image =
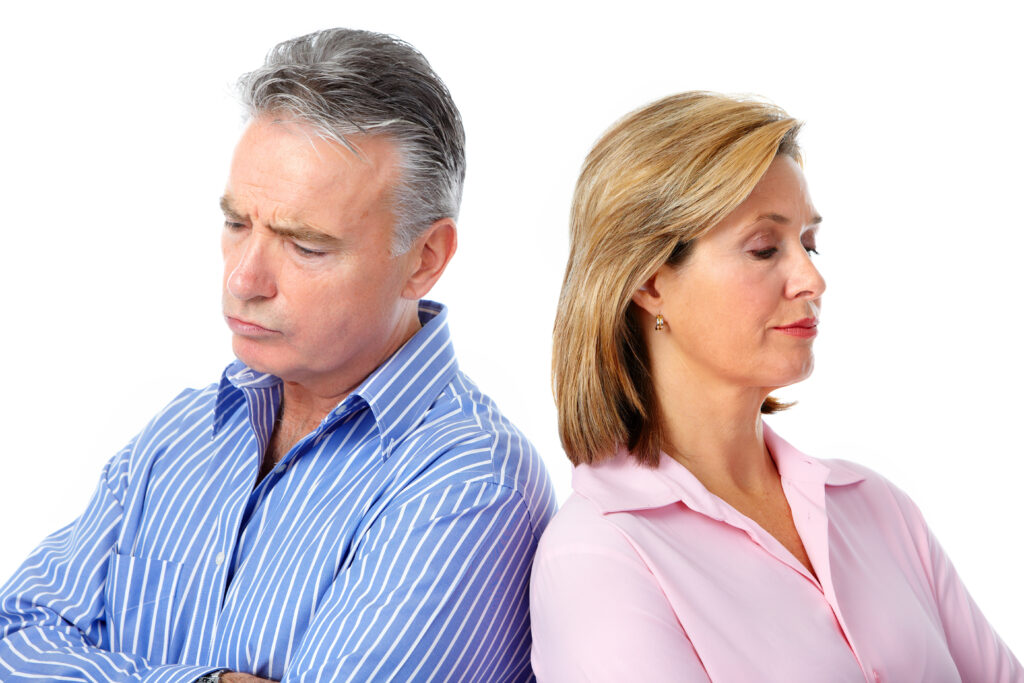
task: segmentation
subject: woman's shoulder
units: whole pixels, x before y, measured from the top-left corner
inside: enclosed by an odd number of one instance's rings
[[[920,514],[916,505],[906,492],[882,474],[862,464],[844,459],[828,459],[819,461],[834,471],[841,471],[849,473],[855,477],[857,485],[854,489],[862,498],[866,497],[876,502],[889,504],[897,506],[903,511],[912,513],[916,516]]]
[[[629,542],[620,530],[606,518],[605,514],[596,502],[578,492],[573,492],[560,508],[546,528],[543,534],[537,550],[537,562],[555,556],[632,553]]]
[[[841,471],[850,475],[850,479],[826,485],[826,506],[829,524],[842,532],[848,540],[859,539],[861,543],[874,546],[881,544],[892,549],[914,547],[924,563],[928,563],[931,533],[926,520],[918,506],[904,490],[881,474],[863,464],[839,459],[819,461],[833,472]]]
[[[660,469],[641,466],[623,448],[612,456],[591,464],[579,464],[574,469],[572,479],[573,491],[546,529],[538,552],[546,554],[551,552],[576,553],[582,550],[597,550],[633,553],[631,544],[621,527],[622,517],[640,511],[658,508],[678,502],[679,496],[667,483]]]
[[[765,425],[765,440],[771,450],[784,477],[796,479],[824,479],[830,500],[839,499],[858,500],[865,504],[896,506],[903,512],[919,516],[918,508],[904,491],[880,473],[860,463],[840,458],[822,458],[800,451]]]

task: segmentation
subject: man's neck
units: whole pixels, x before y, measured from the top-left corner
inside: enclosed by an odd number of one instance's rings
[[[278,417],[284,419],[308,418],[316,422],[324,418],[361,384],[414,336],[421,328],[417,310],[414,306],[405,313],[401,320],[379,346],[365,353],[354,355],[353,362],[331,373],[294,380],[283,378],[283,398]]]
[[[386,361],[421,329],[419,319],[414,309],[414,314],[407,319],[390,342],[381,348],[366,365],[372,366],[367,371],[356,373],[358,377],[344,377],[333,381],[329,378],[320,378],[316,381],[304,382],[283,380],[283,391],[272,436],[263,462],[265,470],[277,462],[300,440],[308,434],[375,370]]]

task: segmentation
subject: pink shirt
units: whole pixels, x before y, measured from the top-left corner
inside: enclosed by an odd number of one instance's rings
[[[818,461],[799,452],[764,426],[765,441],[776,462],[796,526],[820,582],[772,536],[710,492],[682,465],[664,454],[657,469],[639,467],[624,452],[595,466],[577,466],[572,480],[575,491],[545,531],[534,562],[531,592],[534,670],[540,683],[663,681],[868,683],[1024,682],[1024,670],[979,611],[913,502],[901,491],[871,470],[843,461]]]

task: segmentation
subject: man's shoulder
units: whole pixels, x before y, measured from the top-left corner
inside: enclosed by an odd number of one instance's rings
[[[442,451],[463,457],[469,465],[490,470],[497,483],[509,483],[504,480],[520,467],[541,461],[534,446],[518,427],[509,420],[491,397],[484,393],[463,373],[458,372],[440,393],[424,414],[422,419],[410,435],[410,439],[425,439],[437,442]]]
[[[214,383],[202,388],[186,388],[153,415],[142,428],[106,465],[102,477],[112,491],[124,491],[140,473],[150,472],[156,463],[161,462],[167,453],[182,450],[173,448],[172,444],[180,443],[184,434],[208,434],[213,422],[212,417],[217,406],[218,384]]]
[[[218,394],[218,383],[213,383],[204,387],[198,388],[185,388],[151,417],[139,436],[166,428],[169,424],[192,420],[211,415],[216,406]]]
[[[554,511],[555,499],[549,476],[537,450],[525,435],[501,411],[494,400],[484,393],[463,373],[457,372],[427,409],[414,428],[401,440],[391,457],[399,459],[395,466],[417,470],[415,488],[463,486],[477,482],[506,489],[508,495],[521,498],[530,511],[538,532],[544,527]]]

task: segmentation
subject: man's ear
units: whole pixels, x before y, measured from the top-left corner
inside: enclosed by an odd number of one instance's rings
[[[663,303],[661,295],[658,286],[660,281],[665,275],[665,269],[668,267],[663,265],[650,277],[632,294],[632,302],[645,311],[651,316],[655,316],[662,311]]]
[[[453,218],[443,218],[432,224],[416,239],[406,256],[412,261],[411,267],[412,271],[402,292],[404,298],[417,300],[426,295],[440,277],[457,249],[457,231]]]

